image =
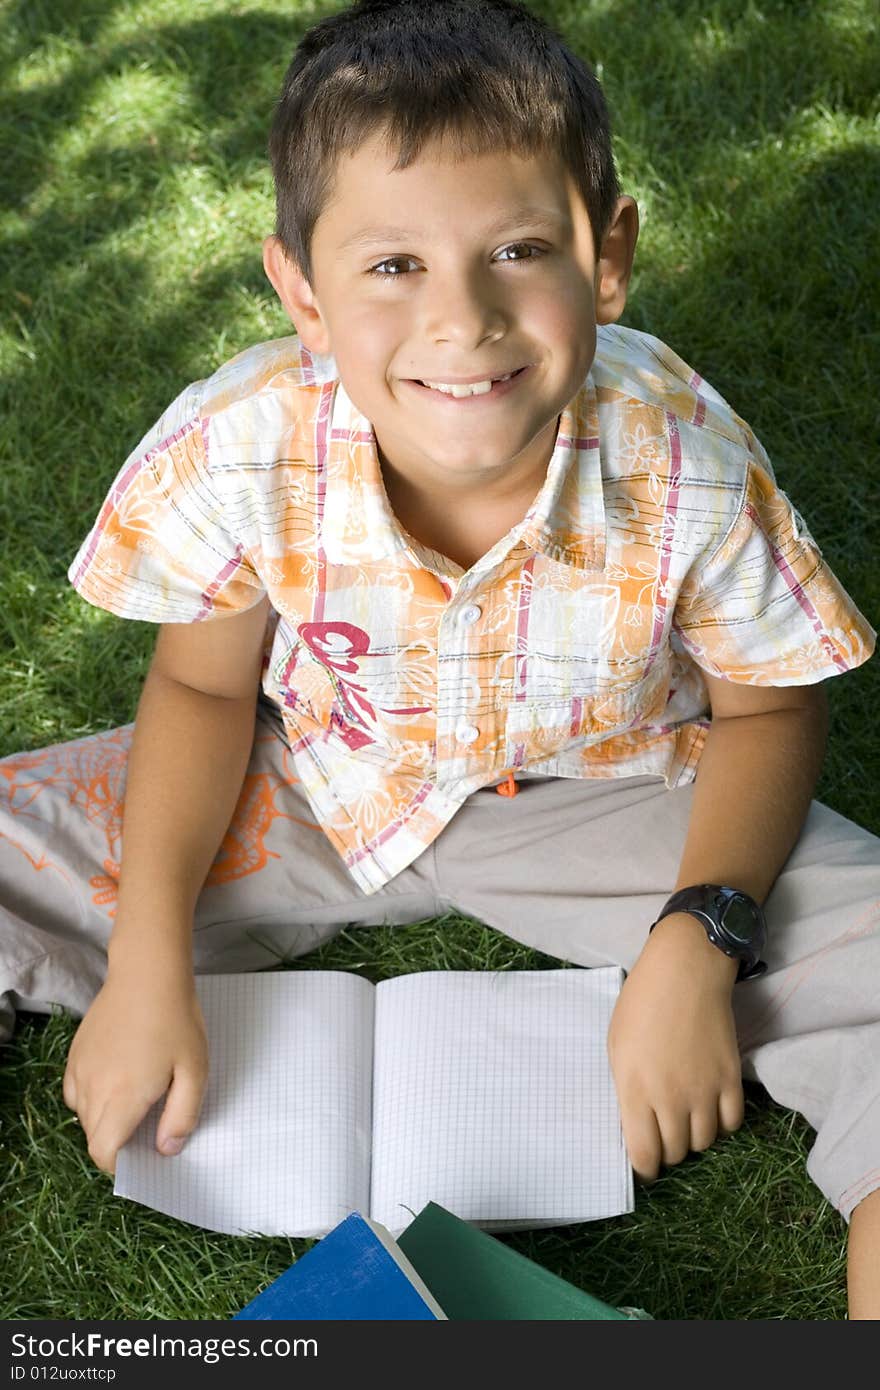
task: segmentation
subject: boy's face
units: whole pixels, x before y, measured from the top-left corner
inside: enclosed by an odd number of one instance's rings
[[[613,322],[622,312],[638,227],[635,203],[621,198],[598,257],[587,212],[566,169],[544,157],[525,158],[506,152],[454,158],[436,141],[409,168],[395,172],[383,135],[375,137],[341,160],[333,192],[315,226],[312,244],[313,282],[311,288],[273,237],[264,244],[265,267],[305,346],[315,353],[332,353],[347,394],[373,427],[381,459],[416,486],[509,489],[531,485],[544,471],[554,448],[559,414],[581,386],[596,352],[596,323]],[[526,368],[503,389],[457,399],[418,383],[492,378]]]

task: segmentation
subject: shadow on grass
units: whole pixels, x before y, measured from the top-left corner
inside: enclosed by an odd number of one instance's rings
[[[28,714],[5,713],[0,754],[53,740],[42,733],[53,718],[74,734],[131,720],[154,630],[81,610],[64,574],[125,455],[186,382],[204,374],[224,333],[231,355],[251,342],[250,302],[270,299],[256,246],[244,241],[198,262],[162,298],[156,295],[150,259],[118,244],[124,233],[147,235],[154,212],[176,196],[174,174],[198,165],[212,194],[267,177],[265,147],[271,109],[292,51],[306,27],[341,7],[326,5],[306,13],[222,15],[147,27],[131,40],[105,37],[126,6],[99,0],[24,0],[6,10],[6,80],[0,98],[0,122],[20,135],[0,171],[0,196],[10,218],[3,244],[7,297],[18,317],[20,351],[0,382],[9,455],[29,462],[3,479],[0,565],[14,580],[1,622],[37,685]],[[876,436],[873,352],[877,331],[874,234],[880,155],[862,136],[787,168],[787,143],[805,115],[823,108],[864,119],[876,98],[877,41],[865,23],[846,26],[856,7],[818,4],[608,0],[564,27],[572,47],[599,63],[621,142],[624,185],[644,177],[659,220],[655,236],[649,220],[626,322],[664,338],[709,379],[754,426],[833,569],[875,625],[880,606],[864,445]],[[802,1174],[807,1128],[750,1090],[749,1130],[763,1147],[760,1163],[744,1132],[641,1192],[636,1216],[580,1230],[511,1235],[510,1242],[608,1301],[640,1303],[661,1317],[770,1316],[797,1292],[778,1288],[770,1226],[839,1280],[842,1225]],[[836,725],[818,794],[841,812],[880,832],[878,746],[873,733],[877,696],[877,662],[829,688]],[[719,1252],[699,1234],[667,1235],[666,1204],[685,1228],[692,1177],[725,1194],[745,1192],[775,1145],[771,1177],[729,1231],[744,1251],[732,1305],[711,1287]],[[68,135],[125,73],[172,75],[178,104],[156,111],[139,136],[114,139],[112,126],[62,160]],[[207,1269],[233,1269],[232,1248],[209,1242],[201,1256]],[[23,1086],[8,1096],[8,1113],[38,1116],[39,1105],[27,1105]],[[59,1316],[43,1302],[49,1283],[28,1295],[29,1316]],[[7,1147],[29,1154],[31,1137],[10,1126]],[[840,1282],[824,1296],[828,1316],[842,1316]],[[14,85],[22,62],[45,59],[25,84]],[[560,29],[560,5],[533,6]],[[131,1316],[148,1316],[142,1303],[122,1301]],[[272,1278],[290,1250],[274,1247]],[[690,241],[678,232],[689,219],[697,229]],[[53,1139],[39,1131],[51,1161]]]
[[[122,415],[113,405],[118,393],[131,424],[124,443],[116,430],[101,434],[106,455],[113,460],[149,425],[228,320],[232,286],[269,298],[256,245],[214,267],[157,304],[144,265],[116,248],[100,251],[124,227],[142,225],[173,164],[204,163],[220,187],[266,168],[265,143],[271,108],[287,61],[306,26],[337,6],[284,19],[272,14],[220,15],[186,24],[158,24],[131,41],[100,44],[105,25],[125,8],[117,4],[65,3],[13,6],[10,27],[22,26],[11,60],[35,53],[49,38],[77,40],[85,49],[56,79],[6,91],[8,128],[69,132],[106,79],[147,68],[174,72],[182,84],[181,104],[157,112],[142,142],[115,146],[105,139],[64,165],[65,181],[101,177],[86,203],[72,208],[68,184],[54,196],[51,137],[41,157],[33,139],[22,140],[5,167],[8,190],[17,195],[22,227],[5,240],[12,282],[39,341],[39,313],[45,313],[67,360],[114,363],[113,379],[96,381],[94,396],[85,401],[66,384],[60,360],[52,381],[51,415],[74,422],[87,408],[96,433]],[[785,475],[785,443],[816,447],[863,440],[872,420],[870,392],[865,391],[863,416],[854,418],[838,405],[837,378],[848,383],[855,365],[869,383],[866,289],[873,266],[870,209],[879,184],[878,149],[860,148],[828,155],[802,175],[792,193],[788,185],[751,190],[738,179],[729,196],[728,219],[682,268],[650,256],[650,284],[641,270],[627,320],[672,341],[709,377],[722,380],[734,403],[780,450],[780,474]],[[692,3],[605,5],[570,29],[570,41],[589,57],[606,57],[606,84],[621,106],[631,103],[626,66],[637,63],[658,69],[656,89],[640,74],[638,111],[647,122],[646,148],[673,207],[697,168],[717,164],[718,145],[750,148],[787,129],[798,111],[831,100],[852,114],[866,113],[875,94],[871,51],[828,5],[765,4],[758,8]],[[805,515],[837,517],[850,480],[829,470],[795,480]],[[13,406],[34,419],[34,362],[26,357],[6,382]],[[767,324],[776,330],[746,343],[731,328],[745,321]],[[109,477],[102,475],[71,515],[100,500]],[[104,305],[100,324],[77,311],[95,293]],[[864,544],[869,516],[855,509],[853,546]],[[28,213],[29,195],[39,187],[41,211]],[[140,389],[145,364],[152,364],[150,392]],[[556,23],[554,4],[534,8]],[[682,149],[689,152],[682,188]]]

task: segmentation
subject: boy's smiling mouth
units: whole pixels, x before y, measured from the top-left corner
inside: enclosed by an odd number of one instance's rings
[[[427,380],[413,379],[405,379],[404,384],[420,391],[428,397],[450,404],[461,405],[490,399],[494,400],[509,393],[530,370],[530,366],[524,366],[498,378],[490,378],[476,379],[469,383],[446,383],[440,378],[431,380],[431,385]]]

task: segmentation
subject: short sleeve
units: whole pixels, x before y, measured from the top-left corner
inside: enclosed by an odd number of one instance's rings
[[[720,544],[704,562],[694,562],[681,588],[673,617],[673,630],[696,663],[709,674],[745,684],[779,686],[812,684],[861,665],[873,653],[876,634],[834,576],[787,496],[777,488],[769,469],[750,459],[738,514]]]
[[[121,617],[156,623],[185,623],[225,616],[254,606],[264,594],[263,584],[232,526],[209,469],[205,426],[198,410],[201,382],[185,389],[127,459],[110,488],[96,520],[67,572],[71,584],[84,599]]]

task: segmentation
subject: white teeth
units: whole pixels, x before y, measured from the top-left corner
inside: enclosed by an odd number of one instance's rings
[[[428,381],[424,383],[430,388],[459,398],[473,395],[486,394],[490,392],[492,387],[492,380],[488,380],[480,382],[458,385],[452,385]]]
[[[511,372],[497,379],[489,379],[479,382],[458,385],[448,384],[439,382],[425,381],[424,385],[431,388],[459,398],[472,395],[487,394],[492,390],[493,380],[501,382],[508,380],[515,373]]]

